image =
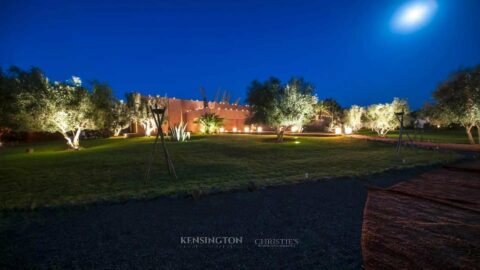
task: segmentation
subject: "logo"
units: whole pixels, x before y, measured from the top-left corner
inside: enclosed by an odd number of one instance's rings
[[[255,239],[255,244],[257,247],[276,248],[288,248],[295,247],[299,244],[299,240],[294,238],[284,238],[280,239],[274,238],[264,238],[262,239]]]
[[[180,239],[180,244],[185,247],[205,247],[224,248],[228,248],[238,246],[243,244],[243,237],[225,236],[189,236],[183,237],[183,235]]]

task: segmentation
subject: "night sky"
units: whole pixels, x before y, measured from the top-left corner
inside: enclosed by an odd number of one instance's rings
[[[166,94],[171,97],[201,99],[199,87],[204,86],[211,99],[219,89],[231,91],[234,99],[240,96],[244,101],[247,85],[254,79],[264,80],[273,75],[285,81],[292,76],[301,76],[315,85],[319,98],[334,97],[344,106],[390,101],[395,96],[406,98],[415,109],[429,99],[436,85],[456,69],[480,64],[480,0],[436,0],[436,9],[428,22],[412,31],[399,31],[392,21],[399,8],[408,1],[381,0],[291,1],[211,1],[110,1],[42,1],[0,0],[0,65],[4,68],[15,65],[25,68],[38,65],[52,80],[65,80],[74,75],[85,81],[96,79],[109,83],[121,99],[125,92],[138,91],[147,94]]]

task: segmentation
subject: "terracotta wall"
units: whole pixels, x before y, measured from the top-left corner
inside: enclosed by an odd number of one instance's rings
[[[169,98],[168,101],[168,111],[167,109],[168,124],[163,127],[165,131],[168,125],[171,127],[177,125],[181,122],[187,123],[187,130],[191,132],[200,132],[200,126],[194,122],[205,113],[214,113],[223,119],[223,126],[226,132],[231,132],[235,126],[239,132],[245,128],[245,121],[249,115],[249,107],[244,105],[237,105],[219,102],[208,102],[207,107],[204,107],[204,102],[197,100],[188,100]]]

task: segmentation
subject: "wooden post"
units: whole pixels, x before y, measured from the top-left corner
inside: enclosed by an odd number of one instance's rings
[[[153,162],[157,149],[159,135],[162,146],[167,167],[169,174],[174,176],[175,180],[177,177],[173,163],[171,159],[168,151],[165,144],[164,136],[162,126],[166,110],[166,108],[158,108],[156,103],[154,108],[150,105],[150,110],[154,118],[157,128],[157,133],[155,139],[154,145],[148,162],[148,165],[145,176],[145,184],[148,180],[150,175],[151,166]]]

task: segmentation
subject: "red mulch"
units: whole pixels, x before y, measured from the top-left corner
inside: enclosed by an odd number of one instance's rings
[[[480,269],[480,161],[470,163],[429,172],[408,181],[400,183],[388,189],[369,188],[368,196],[364,211],[364,218],[362,232],[362,250],[365,269]]]

